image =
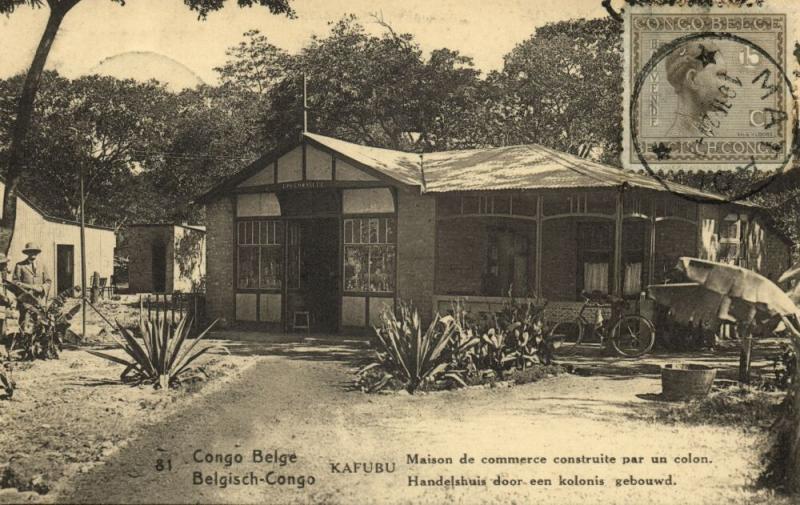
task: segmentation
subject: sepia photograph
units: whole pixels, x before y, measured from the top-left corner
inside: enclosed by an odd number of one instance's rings
[[[790,505],[800,503],[800,125],[800,10],[793,0],[170,0],[0,0],[0,499],[0,503],[356,505],[523,504]]]

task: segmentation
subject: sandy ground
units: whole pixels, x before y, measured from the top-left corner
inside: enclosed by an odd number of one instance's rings
[[[173,412],[189,405],[197,398],[221,388],[225,382],[235,378],[259,358],[217,354],[197,360],[211,378],[168,392],[156,391],[150,386],[132,387],[118,382],[122,367],[80,350],[65,350],[58,360],[14,363],[13,377],[18,385],[12,401],[0,401],[0,487],[8,488],[0,491],[0,503],[47,499],[49,495],[41,496],[33,491],[19,493],[14,488],[29,489],[32,481],[39,492],[51,491],[62,480],[92,469],[126,446],[131,437],[145,426],[158,422]]]
[[[45,499],[71,503],[320,503],[331,504],[392,503],[537,503],[550,504],[601,503],[666,503],[705,504],[786,503],[790,501],[748,487],[759,471],[759,457],[765,441],[762,433],[733,428],[659,424],[651,421],[661,384],[656,376],[608,372],[594,377],[560,376],[529,385],[494,389],[477,388],[412,396],[406,394],[368,395],[352,390],[351,364],[364,352],[349,344],[262,343],[252,341],[231,343],[232,353],[264,355],[243,376],[154,422],[104,462],[63,482]],[[440,476],[484,480],[476,485],[451,487],[413,485],[414,479],[435,482]],[[253,452],[295,454],[297,459],[283,466],[270,462],[253,462]],[[555,457],[615,457],[614,464],[566,464],[554,462]],[[481,457],[547,457],[547,463],[492,464]],[[617,485],[617,480],[670,477],[673,485]],[[257,483],[223,486],[222,478],[249,476],[252,471]],[[408,461],[416,453],[422,458],[452,458],[452,463],[424,464]],[[522,480],[520,485],[494,485],[494,478]],[[278,475],[294,477],[294,484],[275,484]],[[241,462],[225,463],[225,455],[241,455]],[[458,463],[463,454],[476,458],[474,463]],[[354,463],[372,463],[370,474]],[[653,463],[653,456],[665,456],[667,463]],[[376,473],[378,463],[391,472]],[[678,463],[683,457],[696,462]]]

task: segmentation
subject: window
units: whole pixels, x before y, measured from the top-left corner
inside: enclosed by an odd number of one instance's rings
[[[356,218],[344,220],[344,291],[351,292],[393,293],[395,288],[394,283],[395,261],[395,218]]]
[[[646,224],[643,220],[626,220],[623,225],[622,242],[623,276],[623,296],[638,296],[642,289],[642,273],[644,260]]]
[[[238,288],[247,289],[280,289],[282,280],[283,232],[283,226],[281,222],[274,220],[248,220],[238,222],[237,233],[237,256]]]
[[[578,267],[579,273],[578,278],[583,280],[583,285],[579,287],[579,291],[598,291],[604,293],[609,293],[610,277],[610,268],[612,253],[612,227],[609,223],[601,222],[583,222],[578,224]]]
[[[718,261],[731,264],[743,266],[744,257],[742,253],[743,249],[742,244],[745,223],[738,214],[729,214],[720,224]]]
[[[484,276],[483,294],[490,296],[506,296],[510,289],[513,296],[528,296],[531,290],[529,270],[531,237],[527,232],[501,228],[490,228],[488,232],[488,248],[486,256],[486,264]]]

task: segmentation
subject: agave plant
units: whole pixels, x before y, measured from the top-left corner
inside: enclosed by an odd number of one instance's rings
[[[189,344],[185,345],[191,325],[186,315],[173,327],[165,318],[158,320],[144,319],[140,312],[139,329],[141,336],[141,343],[128,329],[117,323],[117,327],[123,339],[117,339],[118,343],[127,355],[128,359],[96,351],[88,350],[91,354],[125,366],[120,378],[124,382],[135,385],[151,383],[157,388],[166,390],[171,386],[179,384],[183,376],[193,369],[189,366],[199,357],[214,347],[208,346],[195,350],[198,343],[214,326],[216,320]]]
[[[379,369],[384,373],[381,377],[369,390],[374,391],[381,389],[393,379],[400,381],[408,392],[413,393],[425,382],[435,380],[441,376],[447,376],[462,384],[463,380],[457,374],[447,372],[448,362],[444,355],[444,351],[451,342],[456,330],[453,317],[449,316],[442,317],[438,314],[428,328],[423,332],[419,313],[412,305],[401,302],[399,320],[391,310],[384,310],[381,315],[381,326],[375,328],[378,340],[377,360],[360,369],[357,374],[363,377],[365,373]]]
[[[454,335],[449,346],[449,352],[450,368],[453,373],[460,375],[478,375],[478,347],[481,341],[478,335],[477,325],[470,320],[466,305],[462,300],[457,300],[452,305],[452,311],[455,327]]]

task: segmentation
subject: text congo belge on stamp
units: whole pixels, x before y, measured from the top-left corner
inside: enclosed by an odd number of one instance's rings
[[[627,169],[643,169],[660,180],[664,173],[676,170],[714,172],[758,171],[772,175],[730,199],[745,198],[762,188],[787,166],[792,156],[795,139],[797,104],[787,69],[787,15],[756,8],[714,9],[634,8],[627,13],[624,38],[626,107],[623,164]]]

